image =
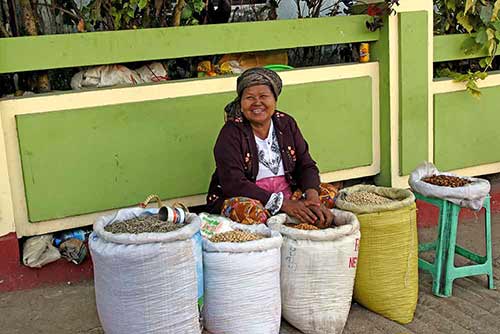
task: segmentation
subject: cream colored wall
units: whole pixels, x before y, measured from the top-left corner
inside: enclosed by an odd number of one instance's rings
[[[393,16],[389,18],[389,34],[390,60],[391,64],[390,69],[390,94],[391,136],[391,183],[393,187],[408,188],[408,176],[400,176],[399,155],[399,81],[400,79],[398,66],[399,62],[399,41],[398,16]],[[429,162],[433,160],[433,93],[430,88],[432,84],[433,72],[433,0],[400,0],[400,6],[396,7],[397,12],[427,11],[429,13],[428,24],[428,56],[429,62],[428,71],[429,85],[428,108],[429,113],[428,116],[428,140],[429,144],[428,157]]]
[[[0,101],[0,120],[3,127],[3,136],[0,141],[0,166],[5,172],[0,173],[0,185],[10,183],[10,191],[0,193],[1,198],[0,236],[15,230],[19,237],[40,234],[92,224],[96,218],[113,211],[113,210],[29,224],[26,204],[15,117],[16,115],[38,113],[131,102],[234,91],[236,77],[228,78],[215,78],[132,87],[99,90],[22,98]],[[326,182],[349,179],[377,174],[380,170],[379,111],[379,71],[377,63],[358,64],[312,68],[283,72],[279,73],[285,86],[297,84],[368,76],[372,77],[372,100],[373,156],[372,165],[322,174],[321,179]],[[196,205],[205,203],[204,194],[180,199],[172,199],[169,203],[180,200],[188,205]]]
[[[14,217],[13,208],[11,188],[8,167],[6,150],[3,127],[2,122],[2,118],[0,118],[0,237],[9,233],[15,231]]]

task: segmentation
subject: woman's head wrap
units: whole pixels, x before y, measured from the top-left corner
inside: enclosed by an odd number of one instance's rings
[[[265,85],[269,86],[276,100],[281,92],[282,87],[282,83],[281,79],[277,73],[268,69],[258,67],[252,68],[245,71],[237,78],[237,93],[238,95],[233,101],[226,105],[225,110],[228,120],[242,119],[243,116],[241,110],[241,97],[245,89],[252,86],[261,85]]]

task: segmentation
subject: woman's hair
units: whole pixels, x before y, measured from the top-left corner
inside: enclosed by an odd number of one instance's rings
[[[276,72],[265,68],[255,67],[257,68],[252,68],[245,71],[237,78],[237,97],[225,107],[226,116],[228,120],[242,119],[243,116],[241,110],[241,97],[245,89],[252,86],[261,85],[265,85],[269,86],[276,100],[281,92],[282,86],[282,80]]]

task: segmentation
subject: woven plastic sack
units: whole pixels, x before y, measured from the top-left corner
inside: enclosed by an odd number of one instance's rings
[[[278,334],[280,329],[281,315],[280,282],[280,249],[282,242],[282,237],[278,232],[272,231],[263,225],[246,225],[233,223],[232,228],[268,235],[268,238],[253,241],[238,243],[223,242],[219,243],[213,243],[207,239],[203,239],[203,251],[205,290],[203,316],[206,333],[219,334],[252,333],[259,334]]]
[[[356,214],[361,213],[369,213],[387,211],[395,210],[407,207],[415,202],[415,197],[411,191],[404,189],[396,188],[380,187],[372,185],[357,185],[348,188],[342,189],[339,194],[336,200],[336,207],[340,208],[340,209],[352,212]],[[395,200],[390,203],[378,205],[360,205],[344,200],[349,194],[362,191],[369,192],[388,198]]]
[[[355,215],[349,212],[334,209],[335,223],[340,226],[321,230],[301,230],[283,225],[293,220],[286,215],[282,214],[269,218],[268,224],[271,229],[278,231],[283,235],[281,277],[282,309],[283,317],[291,324],[305,334],[341,334],[348,317],[351,304],[358,254],[360,234],[358,221]]]
[[[140,215],[157,213],[158,209],[147,209],[135,208],[119,210],[116,214],[99,218],[94,225],[94,231],[89,238],[89,247],[92,255],[97,309],[103,329],[107,334],[138,333],[200,333],[198,303],[203,287],[198,284],[198,280],[202,281],[202,270],[200,220],[196,214],[188,214],[186,219],[189,224],[182,228],[168,233],[115,234],[105,231],[104,227],[109,223],[130,219]]]
[[[354,299],[370,310],[400,323],[404,324],[412,322],[418,299],[418,240],[416,222],[416,207],[413,194],[407,190],[367,186],[356,186],[342,190],[336,203],[339,208],[344,209],[350,208],[362,213],[356,213],[359,222],[362,237],[360,243],[359,255],[354,290]],[[401,202],[409,204],[404,207],[393,210],[387,210],[387,206],[383,206],[379,212],[373,212],[375,208],[359,206],[347,205],[340,197],[345,198],[345,194],[354,191],[369,191],[370,187],[378,193],[394,199],[400,195],[406,193]]]
[[[477,211],[482,208],[484,200],[490,191],[490,183],[486,180],[478,178],[465,177],[450,173],[440,173],[432,163],[426,162],[419,166],[410,174],[409,181],[410,187],[415,191],[425,196],[444,199],[462,207],[466,207]],[[424,182],[420,179],[433,175],[445,175],[459,177],[469,180],[471,183],[464,186],[455,188],[438,186]]]

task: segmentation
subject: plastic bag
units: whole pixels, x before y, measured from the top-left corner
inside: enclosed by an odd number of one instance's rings
[[[472,209],[477,211],[482,208],[484,200],[490,191],[490,183],[486,180],[478,178],[465,177],[450,173],[440,173],[437,169],[431,162],[425,162],[420,165],[410,174],[409,181],[410,187],[415,191],[425,196],[444,199],[460,206]],[[455,188],[438,186],[422,181],[422,178],[433,175],[444,175],[460,177],[471,181],[471,183],[464,186]]]
[[[281,235],[277,232],[272,231],[263,225],[245,225],[234,223],[231,228],[264,234],[269,238],[239,243],[231,243],[227,242],[213,243],[207,239],[203,240],[204,275],[205,285],[205,299],[203,315],[205,327],[208,333],[219,334],[251,333],[268,334],[278,334],[280,329],[281,313],[280,284],[280,249],[282,241]]]
[[[23,246],[23,261],[24,265],[34,268],[40,268],[47,264],[55,261],[61,258],[61,256],[58,249],[52,245],[53,235],[51,234],[44,235],[31,237],[27,239]]]
[[[157,82],[169,80],[168,76],[168,72],[162,64],[158,62],[153,62],[153,63],[145,65],[137,69],[136,70],[137,74],[139,75],[143,82],[147,83],[150,82]]]
[[[349,314],[356,271],[360,236],[359,223],[355,215],[351,213],[334,209],[335,222],[339,227],[311,231],[297,229],[283,225],[293,220],[285,214],[274,216],[268,220],[268,224],[271,229],[278,231],[283,235],[283,244],[281,250],[281,277],[282,311],[284,318],[303,333],[308,334],[341,334]]]
[[[77,90],[84,88],[93,88],[110,87],[120,85],[126,85],[143,83],[143,81],[137,72],[133,71],[122,65],[104,65],[102,66],[92,67],[79,72],[74,75],[71,81],[71,85],[72,89]]]
[[[104,226],[115,221],[121,221],[142,215],[156,213],[158,209],[145,209],[136,208],[120,210],[114,215],[99,218],[94,225],[94,231],[88,240],[94,266],[94,277],[97,309],[104,331],[109,334],[118,333],[200,333],[198,307],[203,297],[203,277],[200,226],[200,218],[194,214],[188,214],[186,221],[190,224],[169,233],[114,234],[104,230]]]
[[[233,222],[229,219],[219,215],[204,213],[200,213],[199,216],[201,220],[201,226],[200,230],[203,237],[205,238],[209,238],[215,234],[227,232],[232,230],[231,224],[232,226]]]

